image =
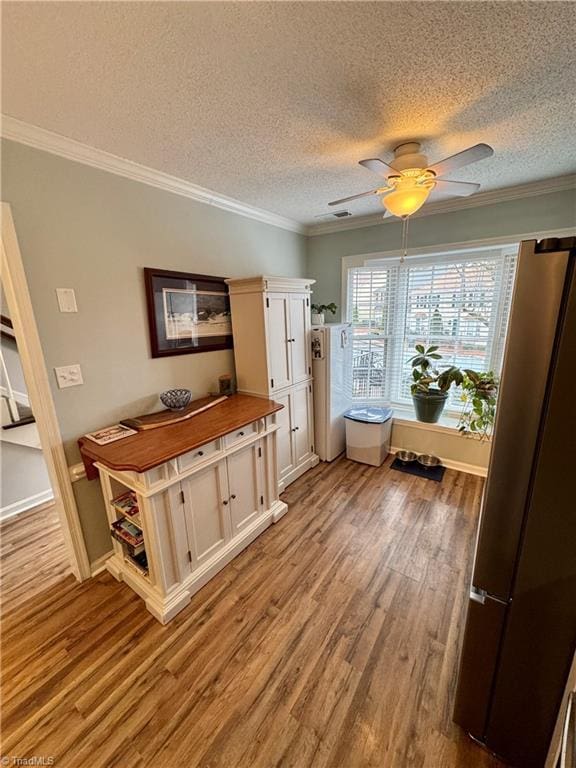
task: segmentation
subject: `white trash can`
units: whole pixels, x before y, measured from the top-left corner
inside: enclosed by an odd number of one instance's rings
[[[392,422],[392,410],[388,408],[365,406],[358,406],[349,409],[344,414],[346,426],[346,455],[348,459],[375,466],[381,466],[390,451],[390,438]]]

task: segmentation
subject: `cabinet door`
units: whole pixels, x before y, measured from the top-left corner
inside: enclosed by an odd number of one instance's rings
[[[309,378],[311,374],[310,347],[310,309],[308,305],[309,298],[307,294],[293,294],[289,296],[290,316],[290,340],[289,344],[291,355],[291,382],[296,384]]]
[[[284,406],[284,408],[276,414],[276,421],[279,427],[276,433],[276,442],[277,460],[278,478],[281,480],[294,469],[295,465],[293,450],[293,441],[291,409],[291,398],[290,394],[283,394],[279,396],[274,396],[275,401]]]
[[[312,419],[312,409],[310,388],[310,384],[304,384],[294,388],[291,395],[292,416],[293,451],[295,464],[298,465],[308,458],[312,451],[312,431],[311,427]]]
[[[267,294],[267,339],[269,366],[270,384],[271,389],[275,390],[287,386],[291,383],[290,343],[288,342],[290,325],[290,298],[288,294]]]
[[[193,564],[199,565],[208,559],[230,539],[230,524],[228,500],[229,496],[226,468],[226,461],[222,461],[183,480],[182,485],[189,547]]]
[[[262,440],[234,453],[227,458],[228,477],[230,496],[230,510],[232,530],[232,538],[239,534],[241,530],[260,514],[263,510],[264,500],[262,494],[261,455],[262,451],[261,444]]]

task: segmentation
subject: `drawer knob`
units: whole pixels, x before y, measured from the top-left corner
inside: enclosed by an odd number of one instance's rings
[[[245,432],[244,434],[244,431],[240,431],[238,434],[238,436],[244,436]]]
[[[198,451],[197,454],[199,456],[203,456],[204,454],[204,452],[202,451]]]

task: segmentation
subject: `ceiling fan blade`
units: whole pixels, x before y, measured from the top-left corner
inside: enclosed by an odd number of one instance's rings
[[[480,143],[465,150],[438,162],[426,169],[432,171],[437,177],[441,177],[467,165],[489,157],[494,154],[494,150],[487,144]]]
[[[363,193],[358,194],[347,197],[333,201],[328,203],[329,206],[333,206],[341,204],[360,198],[376,194],[379,192],[379,189],[375,189],[370,191]]]
[[[448,180],[438,179],[434,185],[433,193],[442,193],[443,195],[458,196],[470,196],[480,189],[481,184],[475,183],[454,181]]]
[[[397,176],[401,173],[383,161],[377,158],[373,158],[371,159],[366,159],[359,161],[359,164],[382,177],[387,178],[391,175]]]

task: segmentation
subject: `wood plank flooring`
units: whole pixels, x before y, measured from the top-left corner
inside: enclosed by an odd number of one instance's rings
[[[283,496],[291,510],[194,597],[190,606],[165,628],[155,621],[130,589],[105,573],[79,586],[62,565],[62,542],[52,521],[34,522],[34,546],[27,547],[26,520],[3,529],[5,609],[2,630],[2,722],[4,755],[53,757],[56,766],[122,767],[281,768],[495,768],[502,764],[470,741],[451,721],[453,694],[482,480],[448,470],[441,484],[389,470],[389,463],[378,469],[340,459],[332,465],[321,464],[292,485]],[[46,526],[46,536],[39,536],[38,524]]]

